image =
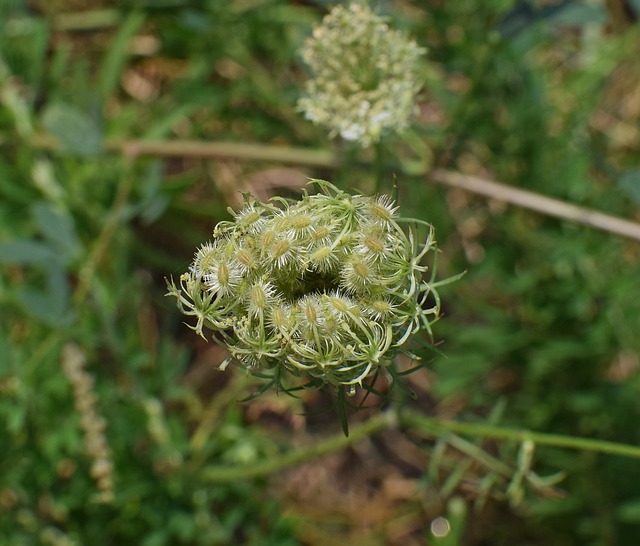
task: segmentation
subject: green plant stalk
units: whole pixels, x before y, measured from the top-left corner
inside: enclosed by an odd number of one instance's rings
[[[208,439],[213,435],[217,424],[221,421],[224,414],[234,401],[238,399],[246,388],[250,381],[248,375],[242,374],[235,374],[231,383],[218,393],[201,411],[198,425],[190,439],[190,449],[200,457],[202,453],[206,448]]]
[[[395,414],[387,412],[377,415],[362,424],[350,428],[348,437],[341,432],[333,437],[321,440],[311,446],[285,453],[261,463],[244,466],[211,466],[204,469],[200,475],[200,479],[207,482],[218,483],[265,477],[294,466],[332,453],[338,452],[373,434],[391,426],[395,419]]]
[[[608,454],[640,459],[640,446],[587,438],[556,434],[544,433],[482,424],[468,423],[425,417],[414,412],[404,410],[397,415],[390,412],[379,414],[368,421],[350,429],[350,437],[345,437],[341,433],[330,438],[321,440],[311,446],[288,452],[259,464],[244,466],[209,466],[202,471],[200,478],[206,482],[217,483],[265,477],[307,461],[345,449],[360,440],[396,424],[403,427],[425,433],[432,438],[450,432],[481,438],[523,441],[530,440],[536,444]]]
[[[429,433],[435,437],[448,432],[482,438],[489,438],[507,440],[514,440],[518,442],[530,440],[538,445],[542,445],[616,455],[632,458],[640,458],[640,446],[588,438],[557,434],[537,432],[523,429],[517,429],[488,425],[480,423],[468,423],[425,417],[413,412],[406,411],[399,414],[399,423],[403,426]]]
[[[444,437],[445,442],[457,450],[471,458],[475,461],[483,465],[488,469],[503,477],[510,478],[513,473],[511,467],[495,457],[494,457],[478,446],[456,435],[448,435]]]

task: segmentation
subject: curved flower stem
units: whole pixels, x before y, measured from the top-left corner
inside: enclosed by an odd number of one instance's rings
[[[190,438],[189,444],[195,458],[200,459],[207,446],[207,441],[233,402],[238,399],[241,394],[246,388],[250,381],[248,375],[242,374],[234,374],[230,384],[220,391],[217,396],[213,397],[206,406],[202,408],[198,417],[198,425],[195,429]]]
[[[523,429],[517,429],[488,425],[481,423],[467,423],[426,417],[413,412],[407,412],[400,413],[399,420],[401,425],[426,433],[430,436],[435,437],[448,432],[480,438],[489,438],[507,440],[514,440],[518,442],[530,440],[538,445],[542,445],[617,455],[633,458],[640,458],[640,446],[588,438],[557,434],[537,432]]]
[[[216,483],[265,477],[294,466],[347,448],[363,438],[371,436],[383,429],[397,425],[423,434],[429,437],[436,437],[449,432],[480,438],[489,438],[521,442],[529,440],[536,444],[608,454],[640,459],[640,446],[587,438],[494,426],[481,423],[466,423],[426,417],[412,411],[404,410],[397,415],[391,412],[379,414],[366,422],[351,428],[348,438],[341,434],[319,441],[314,445],[297,450],[293,450],[261,463],[244,466],[211,466],[204,469],[199,477],[208,482]]]
[[[380,414],[359,425],[350,428],[348,437],[341,433],[332,437],[321,440],[311,446],[297,450],[293,450],[261,463],[244,466],[213,466],[203,469],[200,478],[205,481],[217,483],[264,477],[292,467],[298,464],[340,451],[373,434],[393,424],[395,414],[386,412]]]

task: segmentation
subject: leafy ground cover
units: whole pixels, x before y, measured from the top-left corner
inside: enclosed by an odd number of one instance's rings
[[[532,196],[515,206],[504,187],[514,187],[619,218],[639,221],[640,173],[637,168],[640,80],[638,2],[386,1],[374,4],[393,26],[409,33],[426,52],[418,113],[412,126],[373,151],[328,138],[325,130],[308,123],[296,106],[308,76],[299,51],[328,8],[327,2],[264,1],[3,1],[0,10],[0,535],[7,544],[260,544],[456,544],[635,545],[640,528],[638,453],[640,286],[638,240],[619,235],[610,217],[594,228],[582,210],[578,222],[551,212],[549,201],[531,212]],[[397,192],[402,212],[436,225],[441,278],[467,270],[465,279],[442,288],[443,317],[434,327],[438,351],[415,344],[426,366],[406,378],[408,389],[395,391],[388,400],[350,415],[350,436],[343,436],[333,397],[313,390],[296,399],[270,392],[241,404],[258,387],[254,379],[232,366],[222,374],[215,368],[227,355],[189,330],[166,292],[165,276],[179,277],[218,221],[227,219],[247,191],[264,200],[276,194],[295,197],[310,177],[327,179],[345,190]],[[460,174],[464,180],[500,181],[491,198],[453,186]]]

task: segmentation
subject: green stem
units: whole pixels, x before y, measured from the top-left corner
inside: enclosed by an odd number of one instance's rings
[[[244,374],[235,374],[230,384],[228,385],[214,397],[210,401],[207,406],[202,409],[198,418],[198,425],[191,437],[189,442],[193,457],[191,461],[195,467],[199,467],[205,463],[209,448],[209,439],[212,437],[216,427],[223,419],[225,415],[246,388],[250,381],[249,376]]]
[[[534,444],[616,455],[633,458],[640,458],[640,446],[612,442],[601,440],[493,426],[480,423],[465,423],[454,421],[445,421],[427,417],[406,410],[397,415],[397,421],[400,426],[425,434],[429,437],[438,437],[448,432],[481,438],[489,438],[522,442],[530,439]],[[339,434],[302,449],[288,452],[261,463],[248,466],[212,466],[203,470],[200,478],[208,482],[216,483],[265,477],[307,461],[342,450],[365,438],[393,425],[396,417],[394,413],[387,412],[376,416],[368,421],[350,429],[350,437]]]
[[[289,468],[301,463],[340,451],[354,444],[363,438],[368,437],[385,428],[389,427],[393,422],[395,414],[381,413],[361,424],[351,428],[348,437],[341,433],[330,438],[321,440],[313,445],[302,449],[289,452],[261,463],[244,466],[214,466],[204,469],[200,477],[204,481],[217,483],[264,477]]]
[[[442,420],[422,416],[412,412],[402,412],[399,417],[400,424],[406,427],[416,429],[423,432],[427,432],[429,436],[436,437],[448,432],[482,438],[522,441],[530,440],[538,445],[542,445],[617,455],[633,458],[640,458],[640,446],[619,443],[602,440],[556,434],[536,432],[522,429],[517,429],[488,425],[480,423],[466,423],[454,421]]]

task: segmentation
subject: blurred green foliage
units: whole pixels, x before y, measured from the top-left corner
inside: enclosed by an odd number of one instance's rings
[[[303,119],[294,107],[306,76],[297,51],[328,3],[258,0],[76,2],[0,1],[0,459],[0,535],[5,544],[241,544],[301,544],[298,520],[281,514],[278,497],[261,480],[209,485],[199,478],[209,464],[253,464],[276,454],[293,440],[247,418],[235,400],[247,394],[248,384],[211,372],[201,384],[192,371],[214,366],[213,357],[184,326],[173,304],[164,298],[164,276],[184,272],[195,247],[207,239],[215,222],[226,216],[224,174],[208,161],[183,158],[123,157],[108,146],[113,139],[191,139],[327,147],[326,135]],[[498,405],[505,409],[494,419],[503,425],[638,444],[640,279],[638,243],[425,183],[410,165],[417,151],[440,166],[480,175],[613,214],[638,219],[640,179],[637,166],[640,80],[638,2],[461,1],[379,1],[378,9],[428,49],[423,111],[411,132],[388,144],[389,179],[396,176],[404,214],[426,219],[438,227],[442,275],[468,269],[468,276],[444,293],[445,318],[435,326],[444,356],[434,359],[435,386],[429,397],[437,412],[454,406],[459,419],[486,421]],[[635,545],[640,531],[640,474],[635,460],[541,447],[536,450],[535,467],[546,472],[567,471],[563,499],[531,495],[508,516],[507,508],[471,514],[460,544]],[[71,384],[61,368],[61,352],[70,342],[80,347],[95,382],[96,409],[106,420],[105,433],[114,467],[114,501],[100,504]],[[304,171],[349,188],[371,189],[374,177],[356,150],[337,145],[352,163],[336,172]],[[264,162],[237,165],[233,175],[242,180],[266,168]],[[517,446],[506,444],[495,454],[512,458]],[[434,443],[417,441],[428,452]]]

